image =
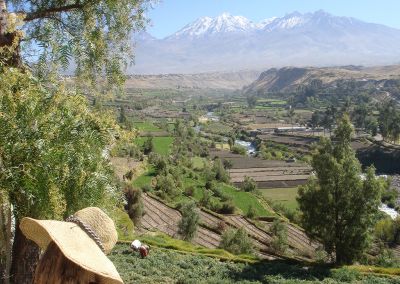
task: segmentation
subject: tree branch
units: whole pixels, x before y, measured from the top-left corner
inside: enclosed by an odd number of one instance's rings
[[[71,10],[82,9],[85,5],[86,4],[82,4],[79,0],[73,4],[57,7],[51,7],[47,9],[33,12],[27,13],[25,18],[24,21],[27,22],[32,21],[36,19],[42,18],[49,17],[54,14],[62,12],[70,11]]]

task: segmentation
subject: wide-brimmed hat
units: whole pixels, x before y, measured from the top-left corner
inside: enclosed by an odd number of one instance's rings
[[[118,238],[114,223],[102,210],[96,207],[88,207],[77,212],[65,221],[45,220],[38,220],[26,217],[21,220],[20,227],[25,236],[39,245],[41,249],[45,250],[52,241],[60,248],[65,257],[84,269],[94,273],[103,278],[102,283],[124,283],[113,264],[105,255],[110,252],[116,243]]]

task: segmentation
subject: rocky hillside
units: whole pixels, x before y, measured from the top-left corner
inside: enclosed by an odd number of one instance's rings
[[[326,86],[334,87],[338,82],[354,80],[360,85],[368,86],[369,85],[377,87],[385,87],[389,85],[394,81],[400,80],[400,65],[391,65],[393,66],[373,67],[362,67],[354,66],[334,67],[318,68],[310,67],[306,68],[286,67],[279,69],[273,68],[261,73],[258,79],[248,86],[244,87],[244,92],[248,94],[260,92],[285,91],[295,91],[300,85],[310,85],[313,81]]]

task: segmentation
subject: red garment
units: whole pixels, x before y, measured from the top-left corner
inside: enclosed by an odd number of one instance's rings
[[[148,250],[145,246],[141,246],[139,249],[140,254],[142,258],[146,257],[148,254]]]

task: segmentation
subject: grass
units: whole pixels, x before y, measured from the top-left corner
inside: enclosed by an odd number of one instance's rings
[[[172,144],[175,138],[167,136],[169,137],[153,137],[154,151],[155,152],[162,155],[168,155],[169,152]],[[135,142],[138,146],[142,146],[144,143],[148,138],[149,137],[138,137],[135,140]]]
[[[233,202],[237,208],[238,207],[245,215],[248,211],[250,206],[254,206],[253,207],[255,211],[258,216],[273,216],[274,214],[266,209],[254,194],[247,192],[241,191],[231,186],[224,184],[225,185],[221,185],[223,191],[231,198],[232,198]]]
[[[297,187],[293,188],[275,188],[259,189],[266,198],[278,203],[280,203],[290,209],[297,209],[298,205],[296,199],[298,189],[297,190]]]
[[[134,122],[134,127],[138,129],[139,131],[152,132],[158,132],[163,130],[153,124],[152,122],[146,121],[140,121],[138,122]]]
[[[152,168],[149,169],[149,170],[134,180],[132,184],[134,187],[141,188],[145,186],[146,185],[150,185],[151,183],[152,178],[156,177],[155,176],[155,170]]]

